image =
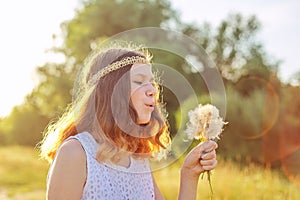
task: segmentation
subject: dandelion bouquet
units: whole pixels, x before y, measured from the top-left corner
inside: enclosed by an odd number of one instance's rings
[[[213,140],[220,139],[220,137],[219,137],[223,130],[223,125],[228,123],[223,121],[223,120],[219,115],[219,110],[214,106],[210,104],[203,105],[199,104],[194,110],[190,110],[188,113],[189,120],[187,124],[187,128],[185,131],[187,135],[188,139],[194,140],[192,139],[200,140],[200,142],[204,142],[209,140]],[[208,171],[207,171],[209,186],[210,184],[211,194],[213,194],[213,193],[210,176],[212,172]]]

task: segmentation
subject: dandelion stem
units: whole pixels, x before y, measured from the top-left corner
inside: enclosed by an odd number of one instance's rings
[[[207,173],[208,178],[207,178],[209,183],[211,195],[210,194],[210,199],[214,198],[213,197],[213,190],[211,182],[211,171],[206,171]]]

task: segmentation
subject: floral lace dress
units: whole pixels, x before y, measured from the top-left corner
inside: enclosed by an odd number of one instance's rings
[[[87,177],[82,196],[81,200],[147,200],[154,199],[154,192],[153,181],[151,172],[149,164],[147,160],[138,160],[131,158],[130,166],[128,168],[116,165],[104,163],[100,163],[95,159],[98,147],[98,145],[92,136],[92,135],[86,132],[84,132],[70,137],[67,139],[75,138],[80,142],[84,149],[86,154],[87,162]]]

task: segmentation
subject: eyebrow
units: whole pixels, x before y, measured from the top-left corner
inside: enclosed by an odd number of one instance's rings
[[[154,76],[151,76],[151,79],[150,76],[144,75],[146,74],[138,73],[136,74],[131,75],[134,76],[141,76],[143,78],[150,78],[150,81],[153,81],[154,80]]]

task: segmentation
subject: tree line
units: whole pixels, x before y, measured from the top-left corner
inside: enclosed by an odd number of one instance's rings
[[[78,9],[74,18],[61,24],[63,45],[53,47],[52,51],[65,56],[65,61],[61,63],[46,63],[41,66],[37,66],[36,70],[41,82],[27,95],[22,104],[14,107],[10,115],[0,120],[0,145],[26,145],[35,146],[42,138],[42,134],[47,125],[59,117],[63,110],[72,100],[72,89],[76,73],[92,49],[93,43],[101,41],[123,31],[140,27],[160,27],[172,29],[184,34],[191,38],[206,51],[217,67],[221,74],[225,86],[227,107],[226,112],[226,119],[229,123],[224,132],[219,143],[220,154],[235,159],[249,159],[267,165],[277,166],[282,160],[290,160],[299,151],[300,141],[299,133],[300,127],[300,87],[282,82],[278,77],[278,69],[280,62],[268,55],[261,42],[257,40],[256,35],[261,27],[259,20],[254,16],[244,16],[239,13],[230,14],[214,29],[208,22],[201,25],[182,22],[178,11],[174,10],[170,2],[166,0],[137,1],[133,0],[85,0]],[[155,49],[150,52],[166,65],[171,66],[183,75],[191,84],[200,102],[209,103],[210,97],[204,81],[182,59],[175,55],[170,55]],[[180,118],[180,112],[186,112],[194,106],[188,96],[180,106],[173,93],[165,87],[163,91],[169,118],[172,133],[176,133],[179,128],[178,124],[186,122],[186,118]]]

